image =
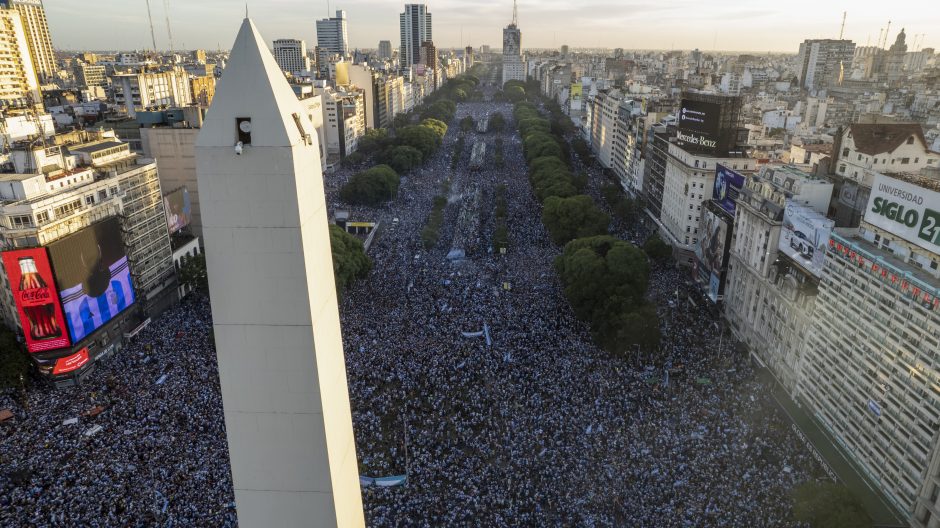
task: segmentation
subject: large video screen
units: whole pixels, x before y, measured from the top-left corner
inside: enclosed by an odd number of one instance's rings
[[[718,104],[682,99],[679,115],[677,139],[681,144],[692,147],[696,150],[713,151],[717,149],[719,139],[721,106]]]
[[[170,234],[175,233],[190,223],[191,215],[191,200],[188,190],[185,186],[171,192],[164,197],[164,204],[168,227]]]
[[[788,201],[785,210],[783,226],[780,237],[778,249],[818,277],[822,276],[825,259],[825,251],[834,226],[834,222],[808,207],[793,203]]]
[[[736,207],[736,201],[744,184],[745,180],[744,176],[718,163],[716,171],[716,175],[713,192],[713,199],[717,201],[720,207],[734,216]]]
[[[49,245],[48,249],[69,331],[72,341],[76,343],[109,321],[134,303],[135,297],[128,259],[124,249],[118,218],[111,218],[95,224]]]
[[[68,347],[71,343],[65,329],[65,322],[48,257],[45,247],[2,252],[2,259],[14,298],[25,338],[27,349],[30,353],[40,352]]]
[[[705,209],[703,213],[702,222],[700,231],[701,237],[695,248],[695,252],[699,262],[699,266],[709,278],[709,296],[713,302],[717,302],[722,272],[725,266],[727,243],[730,227],[726,220],[711,210]]]

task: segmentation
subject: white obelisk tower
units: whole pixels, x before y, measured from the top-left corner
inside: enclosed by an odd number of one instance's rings
[[[196,143],[197,170],[219,371],[239,524],[243,527],[360,527],[364,522],[329,239],[317,133],[252,22],[246,18],[241,26],[225,71]]]

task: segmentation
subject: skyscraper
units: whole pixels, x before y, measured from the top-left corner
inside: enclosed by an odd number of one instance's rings
[[[799,53],[799,79],[802,87],[809,89],[824,88],[831,85],[837,85],[850,71],[854,56],[855,44],[849,40],[819,39],[821,40],[807,40],[800,44]]]
[[[318,55],[318,66],[321,77],[328,77],[329,69],[329,62],[328,57],[335,55],[340,55],[345,56],[348,52],[348,41],[346,15],[345,11],[337,10],[335,17],[318,20],[316,23]]]
[[[275,526],[364,526],[362,505],[333,271],[317,131],[252,22],[245,18],[234,44],[224,76],[196,142],[196,161],[216,349],[235,500],[239,524],[246,527]]]
[[[309,71],[310,65],[305,41],[296,39],[279,39],[274,41],[274,57],[281,69],[295,75],[305,71]]]
[[[428,13],[426,4],[406,4],[404,7],[405,11],[400,14],[400,27],[401,45],[399,51],[399,61],[402,69],[408,68],[412,65],[420,63],[420,48],[424,42],[433,40],[432,29],[432,15]]]
[[[514,0],[512,23],[503,30],[503,83],[511,80],[526,81],[526,70],[521,51],[521,32],[517,26],[517,8]]]
[[[390,59],[392,56],[392,49],[390,41],[386,40],[381,40],[378,45],[378,57],[381,59]]]
[[[7,5],[20,13],[24,32],[34,67],[40,79],[46,81],[53,78],[57,70],[53,47],[42,0],[0,0],[0,5]]]
[[[19,11],[11,7],[5,7],[0,3],[0,106],[18,108],[25,108],[31,104],[42,109],[42,99],[39,88],[39,79],[29,51],[28,41],[22,23],[22,17]]]

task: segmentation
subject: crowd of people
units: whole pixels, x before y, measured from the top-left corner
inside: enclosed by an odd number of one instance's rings
[[[490,160],[482,171],[471,172],[463,162],[450,169],[459,127],[451,126],[437,155],[424,166],[403,177],[398,199],[378,208],[350,207],[340,202],[336,191],[349,174],[326,175],[329,208],[348,210],[353,221],[381,221],[384,227],[369,249],[374,271],[347,290],[341,304],[344,346],[360,474],[369,477],[406,476],[402,486],[362,488],[368,526],[693,526],[764,527],[791,526],[789,491],[797,484],[824,474],[791,430],[745,356],[721,341],[712,317],[702,308],[680,301],[688,295],[683,277],[671,266],[653,265],[649,295],[659,308],[664,339],[662,353],[642,359],[613,357],[593,346],[587,326],[573,316],[551,264],[561,249],[553,246],[541,223],[508,103],[460,103],[454,123],[469,115],[478,120],[500,111],[511,125],[502,134],[467,132],[465,157],[474,141],[502,138],[506,163],[498,170]],[[43,386],[0,395],[0,407],[15,411],[0,440],[0,526],[232,526],[237,525],[208,302],[199,297],[187,300],[151,323],[77,389],[57,391]],[[500,184],[506,188],[509,247],[505,254],[492,252],[494,194]],[[442,188],[449,198],[439,242],[427,251],[419,235]],[[613,223],[614,233],[639,245],[652,233],[650,222]],[[446,258],[455,249],[465,249],[465,258]],[[604,178],[597,170],[587,169],[592,180]]]
[[[448,167],[457,131],[449,131],[439,157],[404,181],[399,199],[373,215],[398,217],[398,222],[369,248],[376,267],[369,276],[348,290],[341,308],[350,392],[361,474],[372,476],[407,475],[405,486],[363,490],[369,526],[791,526],[789,492],[796,484],[822,475],[822,470],[792,432],[747,360],[724,339],[722,350],[714,319],[703,309],[680,301],[689,295],[685,280],[673,266],[654,265],[649,294],[660,308],[665,350],[637,366],[634,360],[611,357],[593,346],[587,327],[573,317],[551,263],[560,250],[552,245],[539,219],[538,207],[529,185],[518,135],[467,133],[467,143],[504,138],[506,166],[471,173],[462,163],[455,172]],[[457,262],[446,258],[455,232],[463,232],[464,198],[483,193],[479,239],[489,240],[494,227],[491,212],[496,185],[506,185],[510,247],[504,256],[485,249]],[[426,252],[418,236],[440,183],[449,176],[452,196],[439,244]],[[478,119],[498,111],[511,121],[512,107],[506,104],[468,103],[459,106],[455,122],[468,115]],[[652,222],[614,223],[614,233],[639,245],[651,234]],[[597,170],[587,169],[592,180],[604,178]],[[475,337],[485,326],[488,335]]]
[[[0,408],[12,409],[14,417],[0,425],[0,527],[237,526],[216,358],[211,336],[212,332],[210,306],[204,297],[185,301],[150,324],[108,360],[100,362],[82,387],[58,390],[42,384],[33,385],[24,395],[18,391],[0,394]]]

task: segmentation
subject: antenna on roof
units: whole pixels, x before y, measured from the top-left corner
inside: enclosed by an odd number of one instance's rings
[[[513,26],[517,26],[517,4],[516,0],[514,0],[513,5],[513,11],[512,24]]]
[[[844,11],[843,16],[842,23],[839,36],[839,40],[842,40],[844,34],[845,24],[847,16],[847,11]]]
[[[171,53],[175,51],[171,29],[170,23],[169,12],[169,0],[163,0],[164,6],[166,22],[170,49]]]
[[[152,40],[152,44],[154,52],[156,52],[156,47],[154,30],[152,16],[150,6],[150,1],[146,0],[147,10],[151,36]]]

